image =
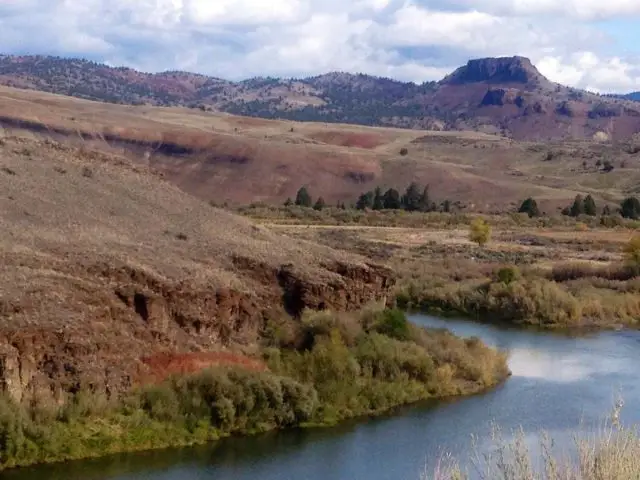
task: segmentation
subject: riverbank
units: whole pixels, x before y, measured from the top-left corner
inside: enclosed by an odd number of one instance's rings
[[[398,278],[396,292],[399,306],[404,309],[429,313],[462,316],[477,320],[551,329],[634,328],[640,325],[640,268],[637,251],[640,240],[631,241],[636,234],[632,224],[611,228],[600,227],[593,218],[589,224],[563,218],[563,222],[554,223],[549,219],[524,219],[518,225],[516,215],[487,217],[492,229],[490,241],[485,245],[479,246],[469,240],[469,226],[470,216],[440,213],[436,214],[405,213],[399,218],[412,227],[379,226],[379,222],[389,217],[383,212],[359,212],[362,225],[311,225],[307,228],[286,224],[272,224],[272,228],[296,238],[310,240],[350,252],[360,254],[390,266]],[[371,217],[372,226],[366,225],[367,215]]]
[[[272,325],[263,350],[268,371],[252,371],[236,369],[213,369],[190,375],[173,377],[159,384],[138,389],[119,399],[109,400],[87,392],[79,392],[62,407],[41,405],[19,406],[5,398],[0,404],[0,459],[2,468],[94,457],[122,452],[201,444],[230,435],[244,435],[276,429],[336,424],[348,418],[378,414],[394,407],[425,399],[477,393],[497,385],[509,375],[504,354],[486,346],[477,339],[463,340],[447,332],[416,327],[399,311],[366,310],[358,314],[305,313],[296,332],[284,332],[278,328],[292,324]]]

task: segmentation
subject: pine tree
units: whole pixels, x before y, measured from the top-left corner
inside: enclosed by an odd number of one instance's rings
[[[407,187],[404,197],[403,195],[402,203],[405,210],[410,211],[416,211],[420,209],[420,204],[422,195],[419,187],[417,183],[413,182]]]
[[[640,201],[635,197],[628,197],[622,202],[621,207],[621,213],[624,218],[635,219],[635,220],[640,219]]]
[[[533,198],[530,197],[523,201],[518,213],[526,213],[531,218],[540,216],[539,209],[537,203]]]
[[[381,210],[385,208],[384,205],[383,195],[381,190],[380,187],[376,187],[374,191],[374,196],[373,200],[372,205],[373,210]]]
[[[402,204],[399,192],[391,187],[384,193],[383,197],[383,201],[384,209],[398,209],[402,208]]]
[[[592,196],[588,194],[585,198],[583,203],[584,213],[589,216],[596,216],[597,214],[597,207],[595,202]]]
[[[312,198],[309,193],[306,187],[301,187],[298,191],[296,197],[295,204],[299,206],[306,207],[310,207],[313,205]]]
[[[324,201],[323,197],[320,196],[314,205],[314,210],[320,211],[324,209],[326,205],[325,201]]]
[[[578,217],[580,215],[584,213],[584,201],[582,196],[578,194],[575,198],[574,202],[570,209],[570,216],[574,217]]]
[[[429,192],[429,188],[427,185],[423,190],[421,197],[420,195],[419,204],[419,211],[424,212],[428,212],[432,210],[433,210],[433,206],[431,202],[430,201]]]
[[[363,210],[372,208],[373,204],[374,193],[372,191],[368,191],[368,192],[363,193],[359,198],[356,204],[356,208],[359,210]]]

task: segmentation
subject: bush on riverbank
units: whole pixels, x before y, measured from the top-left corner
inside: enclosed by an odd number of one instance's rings
[[[508,375],[505,356],[475,340],[462,340],[447,332],[421,329],[409,323],[401,311],[367,310],[359,314],[335,314],[328,312],[305,312],[296,334],[302,338],[298,347],[266,348],[264,353],[270,372],[260,372],[218,368],[186,376],[172,378],[160,384],[139,389],[120,399],[109,401],[86,392],[77,394],[61,407],[39,405],[19,406],[4,397],[0,402],[0,468],[61,460],[98,456],[119,452],[202,443],[233,433],[245,434],[295,426],[333,423],[349,417],[379,413],[393,407],[427,398],[474,393],[495,385]]]
[[[551,280],[543,275],[531,272],[526,276],[506,283],[498,278],[434,284],[412,282],[404,286],[397,295],[398,306],[406,309],[459,315],[498,322],[519,323],[547,327],[574,327],[598,325],[636,325],[640,316],[640,280],[630,275],[628,281],[608,280],[608,277],[626,276],[628,271],[606,268],[590,271],[591,267],[566,270],[563,266],[551,272],[551,278],[563,278],[564,282]],[[583,277],[582,272],[588,271],[600,275]]]

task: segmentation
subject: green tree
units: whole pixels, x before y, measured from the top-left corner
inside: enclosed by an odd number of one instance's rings
[[[405,210],[410,211],[419,211],[420,207],[422,195],[420,188],[417,183],[413,182],[407,187],[404,195],[402,199],[402,203]]]
[[[373,205],[374,194],[372,191],[368,191],[360,195],[355,207],[359,210],[371,209]]]
[[[478,244],[481,247],[488,243],[491,237],[491,227],[489,223],[485,220],[481,218],[476,218],[471,224],[470,228],[469,239],[471,241]]]
[[[640,201],[635,197],[628,197],[622,202],[621,207],[621,214],[624,218],[635,219],[640,219]]]
[[[324,197],[320,196],[314,205],[314,210],[320,211],[324,209],[326,207],[326,203],[323,198]]]
[[[431,211],[433,206],[430,200],[429,191],[429,186],[424,187],[424,188],[419,200],[419,210],[422,212],[427,212]]]
[[[299,206],[306,207],[311,207],[313,204],[312,198],[309,193],[306,187],[301,187],[298,191],[296,197],[295,204]]]
[[[383,204],[385,209],[398,209],[402,208],[402,204],[400,195],[398,191],[392,188],[390,188],[384,193],[383,198]]]
[[[381,210],[385,208],[384,205],[384,201],[382,191],[380,187],[376,187],[374,191],[374,195],[372,203],[372,206],[373,210]]]
[[[595,202],[592,196],[591,195],[587,195],[584,200],[583,205],[584,209],[584,213],[589,216],[596,216],[597,214],[597,207]]]
[[[540,216],[540,212],[536,200],[530,197],[524,200],[519,209],[519,213],[526,213],[531,218]]]
[[[573,205],[570,208],[570,216],[574,217],[578,217],[580,215],[584,213],[584,201],[582,196],[578,194],[575,198]]]

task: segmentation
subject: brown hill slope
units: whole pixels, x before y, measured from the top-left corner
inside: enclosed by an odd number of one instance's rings
[[[113,105],[36,92],[0,87],[0,125],[6,134],[40,138],[47,137],[81,146],[85,149],[114,153],[155,169],[183,190],[208,201],[246,204],[252,202],[282,203],[287,197],[294,197],[300,185],[308,185],[313,196],[322,195],[327,202],[354,202],[360,193],[378,186],[403,189],[412,181],[430,185],[435,200],[459,200],[473,210],[488,211],[512,210],[526,196],[534,196],[546,211],[554,211],[569,204],[577,193],[590,193],[601,200],[616,202],[628,194],[636,194],[640,179],[640,147],[630,142],[604,143],[579,141],[548,143],[517,142],[496,136],[471,132],[427,132],[412,130],[313,123],[297,123],[218,114],[189,109]],[[605,161],[611,162],[615,169],[607,174],[601,168]],[[408,155],[398,154],[405,147]]]
[[[49,140],[41,141],[7,137],[0,139],[0,385],[20,400],[89,387],[112,393],[125,388],[149,375],[149,356],[222,350],[251,352],[266,321],[282,318],[285,309],[295,314],[305,307],[353,308],[375,298],[381,298],[393,282],[390,272],[361,259],[310,243],[294,241],[197,200],[139,166],[132,166],[121,157],[85,151]],[[198,365],[223,360],[229,356],[195,355]],[[237,361],[250,364],[239,356]]]
[[[472,130],[502,134],[510,138],[528,140],[591,139],[595,135],[625,140],[640,131],[640,104],[621,98],[604,97],[555,84],[544,78],[528,59],[520,57],[474,59],[439,82],[417,84],[358,74],[334,73],[298,80],[258,78],[235,82],[183,72],[144,73],[125,68],[114,68],[88,61],[41,56],[0,56],[0,84],[63,94],[89,99],[120,103],[211,108],[235,114],[300,121],[319,121],[416,128],[432,130]]]

